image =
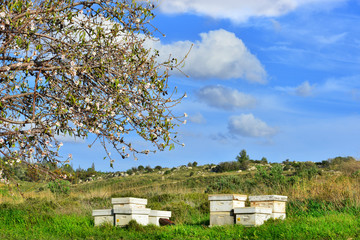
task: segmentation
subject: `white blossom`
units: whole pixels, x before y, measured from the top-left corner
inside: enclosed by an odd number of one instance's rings
[[[34,151],[34,149],[33,148],[29,148],[29,152],[31,155]]]
[[[31,22],[30,25],[30,30],[33,31],[35,30],[35,26],[33,22]]]

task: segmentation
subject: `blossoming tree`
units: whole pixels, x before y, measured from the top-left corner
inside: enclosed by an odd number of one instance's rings
[[[144,42],[153,38],[153,34],[156,30],[149,22],[154,16],[152,12],[154,7],[150,2],[130,0],[95,0],[91,1],[73,0],[8,0],[0,4],[0,157],[11,164],[18,162],[29,163],[35,161],[59,162],[58,151],[62,144],[57,138],[60,134],[84,138],[93,133],[106,150],[111,146],[124,158],[135,155],[173,147],[175,133],[173,129],[181,120],[171,112],[172,107],[180,102],[181,98],[174,99],[173,94],[176,89],[169,91],[168,82],[168,69],[179,66],[174,58],[162,64],[157,61],[158,52],[144,47]],[[152,149],[136,149],[126,136],[133,132],[153,145]]]

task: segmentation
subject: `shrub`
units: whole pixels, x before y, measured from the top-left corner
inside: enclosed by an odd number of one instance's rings
[[[295,167],[296,171],[295,170],[295,175],[300,177],[301,178],[306,178],[309,180],[310,180],[321,172],[319,170],[318,168],[314,162],[298,162]]]
[[[241,192],[250,192],[254,186],[254,182],[252,180],[244,178],[244,177],[241,178],[237,176],[233,176],[229,175],[231,176],[223,176],[219,178],[215,179],[216,180],[209,184],[205,192],[208,193],[222,193]]]
[[[257,167],[257,171],[255,174],[255,178],[256,182],[265,184],[265,185],[274,189],[275,190],[279,189],[279,188],[285,184],[285,177],[283,174],[283,169],[281,165],[279,164],[273,164],[273,165],[270,170],[269,170],[262,166],[259,165],[255,167]]]
[[[233,162],[222,162],[218,164],[214,170],[214,172],[218,172],[218,173],[231,171],[235,171],[240,169],[240,163],[235,161],[231,161]]]
[[[70,191],[70,183],[68,181],[56,179],[57,180],[52,181],[48,183],[48,187],[52,193],[56,194],[57,195],[69,195]]]

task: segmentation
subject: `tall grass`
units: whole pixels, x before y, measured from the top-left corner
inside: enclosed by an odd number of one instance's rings
[[[230,173],[216,173],[204,172],[200,174],[191,174],[187,171],[173,171],[166,175],[154,173],[90,182],[71,186],[71,190],[69,196],[59,196],[52,193],[46,187],[46,183],[20,183],[21,195],[15,186],[0,185],[0,239],[338,239],[359,238],[360,222],[358,218],[360,214],[360,178],[352,174],[339,175],[330,173],[324,173],[311,178],[295,178],[291,172],[281,173],[283,177],[277,178],[277,172],[256,174],[260,172]],[[241,226],[232,226],[208,228],[209,214],[209,203],[207,198],[209,193],[238,193],[250,195],[265,194],[279,194],[289,196],[286,221],[271,221],[259,227],[253,228],[245,228]],[[93,227],[93,219],[90,212],[94,209],[111,208],[111,197],[125,197],[127,196],[148,198],[148,208],[162,210],[171,210],[173,215],[172,220],[178,225],[174,227],[136,226],[132,228]],[[273,184],[278,181],[286,184]]]

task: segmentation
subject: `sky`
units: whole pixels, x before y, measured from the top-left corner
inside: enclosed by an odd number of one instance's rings
[[[73,157],[72,164],[74,168],[89,168],[93,162],[97,171],[122,171],[141,165],[171,167],[183,165],[196,161],[200,165],[234,160],[242,149],[246,150],[251,159],[260,159],[265,156],[270,162],[281,162],[287,159],[294,161],[320,161],[339,156],[350,156],[360,158],[360,80],[360,0],[161,0],[155,12],[156,16],[152,24],[167,36],[158,35],[159,40],[151,45],[160,51],[160,59],[165,59],[170,55],[182,59],[191,48],[181,72],[173,71],[169,80],[171,87],[177,87],[180,95],[186,92],[187,97],[173,110],[180,114],[187,113],[187,123],[176,129],[180,140],[186,146],[176,145],[175,150],[146,155],[138,155],[137,162],[133,158],[122,159],[114,152],[114,168],[110,168],[109,159],[104,160],[105,153],[100,145],[96,144],[89,150],[88,145],[93,139],[71,141],[64,139],[64,146],[60,153],[66,158],[67,154],[71,153]]]

